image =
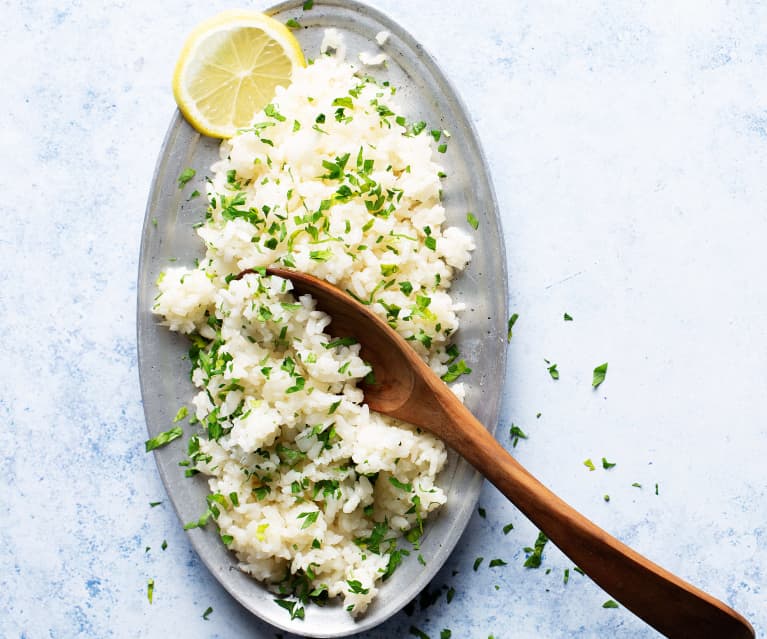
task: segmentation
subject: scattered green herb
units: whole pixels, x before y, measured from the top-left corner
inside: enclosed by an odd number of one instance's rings
[[[145,442],[145,452],[149,452],[156,449],[164,446],[183,435],[182,427],[174,427],[167,431],[161,433]]]
[[[557,380],[558,380],[560,376],[557,368],[557,364],[552,364],[547,369],[552,379]]]
[[[608,366],[608,363],[604,363],[594,368],[593,373],[592,387],[595,388],[597,387],[605,380]]]
[[[178,178],[178,187],[181,188],[185,185],[196,175],[196,171],[191,168],[185,168],[181,173]]]
[[[527,439],[528,437],[521,428],[512,423],[510,429],[510,436],[512,440],[512,446],[516,448],[519,439]]]
[[[301,26],[297,20],[293,18],[291,18],[285,23],[288,28],[293,29],[299,29],[302,27]]]
[[[178,422],[185,418],[188,414],[188,410],[187,406],[183,406],[178,409],[178,410],[173,420],[174,422]]]
[[[607,470],[612,468],[616,466],[616,463],[612,463],[608,461],[605,457],[602,457],[602,467]]]
[[[153,595],[155,583],[154,579],[149,579],[147,583],[147,598],[150,604],[150,606],[153,602]]]
[[[573,321],[573,317],[571,316],[566,312],[565,312],[563,317],[564,321]]]
[[[587,459],[583,461],[583,465],[587,467],[589,471],[593,471],[597,470],[593,462],[589,457],[588,459]]]
[[[474,214],[470,212],[468,212],[466,218],[471,227],[475,230],[477,230],[479,225],[479,221],[478,220]]]
[[[477,557],[474,562],[473,565],[473,570],[476,572],[480,566],[483,561],[484,557]]]
[[[548,541],[547,537],[543,532],[539,532],[533,548],[525,547],[524,551],[529,554],[523,565],[527,568],[539,568],[542,562],[542,554],[545,546]]]
[[[209,606],[204,612],[202,615],[202,618],[207,621],[208,620],[210,615],[213,611],[213,608]]]
[[[507,342],[511,341],[513,334],[513,327],[517,320],[519,316],[517,313],[513,313],[508,319],[508,323]]]
[[[504,535],[507,535],[514,527],[513,523],[508,523],[502,528]]]
[[[489,563],[489,567],[491,568],[499,566],[503,566],[507,565],[507,562],[499,558],[494,558],[496,559],[492,559]]]
[[[608,609],[614,609],[619,608],[619,604],[613,600],[609,599],[603,603],[601,607]]]

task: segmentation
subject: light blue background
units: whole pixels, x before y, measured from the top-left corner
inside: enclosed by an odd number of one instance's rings
[[[508,447],[512,421],[530,435],[513,451],[523,464],[572,504],[630,545],[743,612],[762,636],[767,632],[767,428],[765,424],[767,321],[765,282],[767,219],[767,7],[759,2],[567,2],[442,0],[431,2],[371,1],[409,30],[433,54],[468,105],[487,155],[501,207],[510,274],[511,310],[520,313],[511,345],[500,439]],[[275,631],[248,614],[217,585],[194,554],[164,492],[152,456],[143,454],[145,430],[138,384],[134,323],[138,250],[145,204],[159,148],[174,107],[169,85],[176,54],[192,26],[230,3],[137,0],[132,2],[3,2],[0,29],[2,104],[0,230],[0,342],[4,353],[0,373],[0,513],[0,637],[274,637]],[[477,516],[432,587],[454,586],[456,599],[396,617],[368,637],[405,637],[413,624],[435,639],[445,627],[456,637],[657,637],[628,611],[601,608],[607,596],[578,573],[564,586],[562,572],[573,564],[549,546],[541,570],[525,570],[523,546],[532,545],[537,531],[487,485],[480,499],[488,517]],[[609,360],[608,380],[595,392],[590,388],[592,368]],[[552,381],[543,358],[557,363],[562,379]],[[146,601],[147,579],[155,578],[154,605]],[[618,466],[606,472],[599,463],[603,455]],[[488,568],[495,556],[509,562],[506,567]],[[592,473],[581,463],[588,457],[598,464]],[[477,555],[486,559],[476,573],[471,568]]]

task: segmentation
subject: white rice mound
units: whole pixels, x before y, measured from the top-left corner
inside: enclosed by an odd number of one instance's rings
[[[244,270],[272,265],[294,268],[326,280],[367,303],[399,332],[440,376],[457,355],[449,346],[462,308],[447,293],[454,275],[469,262],[473,240],[458,228],[444,227],[445,211],[441,203],[440,165],[433,160],[434,140],[421,125],[406,122],[399,114],[394,89],[359,74],[353,65],[327,55],[295,72],[291,85],[278,91],[273,103],[255,117],[253,127],[224,143],[208,185],[209,211],[198,231],[208,251],[195,268],[175,267],[162,272],[153,310],[169,329],[193,335],[193,383],[200,390],[192,402],[203,432],[190,443],[191,466],[209,477],[209,512],[243,571],[281,591],[306,589],[343,597],[343,604],[353,615],[363,612],[402,556],[397,548],[403,534],[416,543],[426,517],[447,499],[436,478],[447,458],[444,443],[410,425],[369,411],[356,384],[369,372],[356,344],[336,343],[324,331],[332,318],[315,309],[310,295],[294,299],[289,281],[256,273],[234,278]],[[463,388],[459,382],[452,387],[460,397]]]

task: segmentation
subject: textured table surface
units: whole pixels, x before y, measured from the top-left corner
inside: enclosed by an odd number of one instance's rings
[[[478,2],[370,0],[419,39],[444,69],[469,107],[486,153],[503,215],[512,311],[519,314],[511,344],[499,438],[509,449],[512,422],[528,434],[512,451],[528,468],[573,505],[644,554],[726,601],[750,619],[761,637],[767,633],[767,429],[765,418],[767,339],[766,251],[767,225],[767,8],[758,2]],[[165,495],[152,456],[143,454],[145,427],[139,390],[135,338],[135,285],[142,218],[157,155],[174,106],[168,83],[180,44],[195,23],[230,5],[223,2],[25,2],[2,2],[0,86],[3,122],[0,221],[2,445],[0,452],[0,637],[275,637],[275,631],[244,611],[212,578],[195,555]],[[426,596],[367,637],[404,637],[416,627],[434,639],[447,627],[455,638],[657,637],[627,610],[602,608],[608,597],[549,545],[540,569],[524,569],[524,547],[532,545],[537,530],[488,485],[460,545],[429,589],[442,592],[430,607]],[[596,390],[591,389],[592,368],[609,361],[607,380]],[[551,379],[544,358],[558,365],[560,380]],[[146,601],[147,580],[155,580],[154,603]],[[491,558],[502,558],[508,565],[489,568]],[[605,471],[602,456],[617,466]]]

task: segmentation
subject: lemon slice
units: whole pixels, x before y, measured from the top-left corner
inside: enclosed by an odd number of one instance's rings
[[[294,68],[306,66],[300,44],[283,24],[261,13],[250,11],[226,11],[199,25],[186,40],[175,68],[173,79],[173,93],[180,110],[194,128],[204,134],[219,138],[230,138],[240,129],[250,125],[255,114],[271,101],[277,87],[289,85]]]

